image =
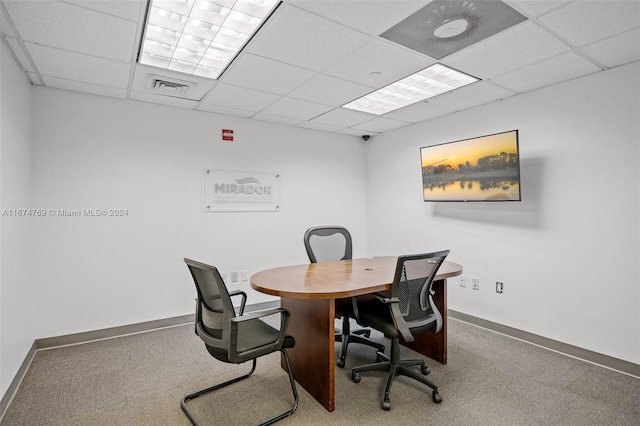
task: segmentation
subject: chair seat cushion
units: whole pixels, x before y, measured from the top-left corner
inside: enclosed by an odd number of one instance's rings
[[[384,304],[377,300],[372,300],[358,303],[358,308],[360,320],[360,325],[370,327],[381,332],[388,338],[397,337],[403,340],[401,335],[394,323],[389,305]],[[412,334],[416,335],[426,331],[431,331],[435,330],[437,323],[435,315],[430,315],[425,318],[422,318],[418,321],[407,321],[407,326]]]
[[[260,320],[251,320],[244,322],[239,322],[238,327],[237,352],[240,353],[259,348],[264,346],[264,352],[259,355],[260,356],[273,352],[277,349],[270,346],[277,342],[280,331]],[[208,345],[206,345],[208,352],[217,359],[224,362],[229,362],[228,351],[226,348],[219,348]],[[283,348],[293,348],[295,345],[295,339],[288,335],[284,337]],[[217,330],[205,330],[209,333]]]
[[[386,305],[374,300],[358,304],[358,308],[360,320],[360,325],[370,327],[381,332],[388,337],[401,337],[394,323],[389,309]]]

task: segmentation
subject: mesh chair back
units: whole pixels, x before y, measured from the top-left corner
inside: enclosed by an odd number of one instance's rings
[[[350,234],[346,228],[338,226],[320,226],[308,229],[304,235],[304,244],[311,263],[327,262],[343,260],[352,258],[352,242]]]
[[[197,289],[197,315],[196,322],[203,325],[208,334],[218,338],[222,338],[223,330],[228,323],[229,318],[235,317],[235,311],[229,294],[222,278],[216,267],[187,259],[185,259],[190,271]]]
[[[442,327],[442,316],[433,302],[432,295],[433,280],[449,252],[449,250],[438,252],[414,255],[400,256],[397,264],[396,273],[392,287],[392,297],[398,298],[400,311],[409,328],[417,328],[429,325],[437,332]]]

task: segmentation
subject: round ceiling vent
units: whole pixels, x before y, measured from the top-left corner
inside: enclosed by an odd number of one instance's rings
[[[465,32],[469,26],[469,21],[463,18],[453,20],[449,21],[446,21],[434,30],[434,35],[439,38],[449,38],[457,36]]]
[[[476,6],[472,1],[464,0],[453,0],[442,3],[431,11],[425,23],[428,31],[436,37],[440,39],[449,39],[469,33],[477,27],[478,22],[478,18],[476,14]]]

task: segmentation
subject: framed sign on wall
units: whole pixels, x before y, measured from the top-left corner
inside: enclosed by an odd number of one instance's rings
[[[230,171],[206,169],[204,173],[204,212],[234,211],[280,211],[280,175],[275,173]]]

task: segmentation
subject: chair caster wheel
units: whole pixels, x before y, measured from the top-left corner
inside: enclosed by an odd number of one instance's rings
[[[442,402],[442,398],[440,394],[439,393],[434,391],[432,394],[432,399],[434,403],[440,403]]]
[[[430,374],[431,370],[428,366],[424,365],[422,366],[421,367],[421,371],[423,375],[427,375]]]
[[[354,383],[359,383],[361,380],[361,376],[356,372],[352,372],[351,378]]]
[[[391,407],[390,401],[386,400],[382,402],[382,408],[387,411],[388,411],[392,408]]]
[[[337,362],[337,366],[341,368],[344,368],[345,364],[345,360],[343,359],[339,359]]]

